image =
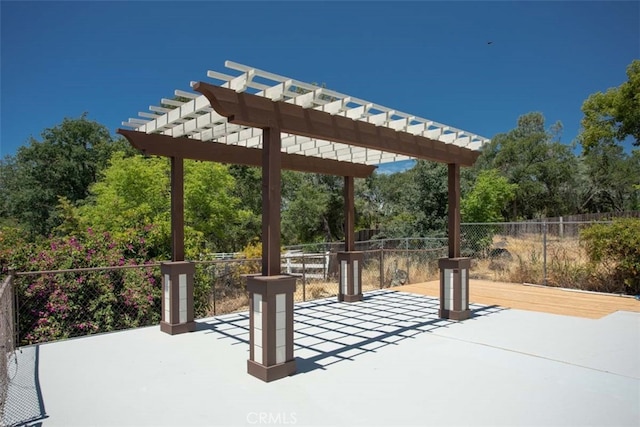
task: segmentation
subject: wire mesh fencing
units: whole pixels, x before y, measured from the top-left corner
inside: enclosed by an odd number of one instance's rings
[[[8,371],[8,367],[14,355],[15,344],[14,341],[14,314],[12,273],[5,278],[0,286],[0,348],[3,360],[0,363],[0,420],[4,420],[5,409],[5,405],[7,398],[9,382]]]
[[[143,265],[132,265],[15,273],[14,288],[16,299],[17,322],[16,327],[18,345],[26,345],[98,333],[151,325],[159,322],[161,302],[160,263],[150,263]]]
[[[438,237],[419,237],[415,238],[380,239],[355,242],[355,250],[364,253],[364,262],[362,276],[363,291],[381,288],[437,279],[437,259],[446,255],[447,249],[447,239]],[[312,251],[320,253],[325,251],[328,262],[327,278],[335,289],[332,288],[331,295],[337,295],[337,284],[339,279],[336,253],[344,250],[344,242],[327,242],[302,245],[286,246],[287,251],[307,254]]]
[[[39,380],[39,356],[40,350],[39,346],[29,346],[15,350],[7,361],[7,377],[8,381],[4,404],[4,409],[0,417],[0,425],[10,427],[37,425],[37,421],[47,418]]]
[[[43,271],[27,271],[15,272],[11,288],[15,295],[16,324],[8,328],[15,330],[15,345],[22,346],[81,336],[159,324],[161,314],[161,283],[160,262],[145,264]],[[360,243],[365,257],[363,268],[363,291],[437,278],[435,260],[444,253],[441,241],[438,248],[431,240],[404,239],[397,241]],[[216,259],[208,261],[195,261],[194,294],[194,312],[196,319],[245,310],[249,307],[245,276],[260,273],[260,259]],[[339,278],[337,251],[315,252],[311,253],[288,251],[282,255],[282,272],[296,277],[295,302],[304,301],[337,295]]]
[[[160,263],[34,272],[15,272],[13,284],[16,300],[16,345],[21,346],[79,336],[158,324],[161,316],[161,284]],[[586,254],[579,240],[579,230],[591,223],[571,223],[557,224],[526,222],[528,223],[463,224],[461,228],[461,255],[472,258],[470,278],[567,286],[581,278],[575,274],[586,261]],[[362,281],[363,291],[429,281],[438,279],[438,259],[447,256],[447,240],[439,237],[371,240],[356,243],[356,250],[363,252]],[[194,311],[196,319],[245,310],[249,307],[245,275],[260,273],[261,259],[214,259],[195,262],[194,295]],[[339,277],[337,254],[345,248],[342,243],[289,247],[282,255],[282,272],[296,277],[295,302],[337,296]]]
[[[624,292],[619,283],[595,280],[589,267],[589,262],[586,250],[580,239],[580,231],[595,223],[591,221],[558,221],[552,222],[543,221],[539,222],[495,223],[483,223],[461,224],[461,248],[462,256],[472,257],[470,278],[519,283],[527,283],[617,293]]]
[[[9,426],[39,419],[45,412],[39,403],[38,384],[32,380],[37,377],[38,361],[37,346],[28,345],[86,335],[160,324],[162,282],[159,263],[33,272],[14,272],[2,282],[0,290],[0,344],[6,363],[0,363],[0,421]],[[580,240],[580,231],[594,222],[546,222],[461,224],[461,255],[472,258],[470,278],[522,283],[526,282],[583,289],[588,259]],[[363,253],[362,290],[367,291],[435,280],[439,277],[438,260],[448,256],[448,239],[439,237],[384,239],[355,242],[355,249]],[[262,260],[229,258],[238,254],[225,254],[212,260],[195,261],[194,294],[194,314],[197,319],[248,310],[249,302],[246,290],[246,275],[260,273]],[[294,301],[298,302],[337,296],[339,273],[338,252],[344,251],[344,243],[336,242],[287,247],[281,258],[281,272],[297,277]],[[594,291],[617,292],[615,285],[604,283]]]
[[[14,272],[11,270],[0,286],[0,344],[3,359],[0,365],[0,425],[10,427],[28,425],[44,418],[45,414],[40,388],[38,372],[39,350],[37,346],[30,347],[26,349],[17,348],[16,343],[17,336],[16,319],[15,276]]]

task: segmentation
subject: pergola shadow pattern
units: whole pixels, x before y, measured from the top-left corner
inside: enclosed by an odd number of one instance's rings
[[[161,330],[172,335],[195,330],[193,302],[194,263],[185,259],[184,236],[184,159],[191,159],[262,167],[262,274],[247,276],[250,307],[248,373],[267,382],[279,379],[298,371],[295,360],[315,360],[294,355],[294,334],[301,334],[293,325],[293,295],[296,279],[281,273],[281,182],[283,169],[342,176],[344,180],[344,250],[337,255],[340,264],[338,301],[353,302],[362,301],[362,279],[363,253],[355,250],[355,178],[369,177],[377,165],[390,161],[413,159],[429,160],[447,164],[448,212],[448,258],[440,258],[441,298],[437,317],[452,320],[465,320],[471,316],[468,300],[469,259],[460,256],[460,168],[474,165],[487,139],[459,130],[318,87],[253,68],[227,62],[227,66],[242,72],[241,76],[233,77],[217,73],[207,73],[211,77],[225,81],[221,86],[203,82],[192,82],[192,88],[201,94],[178,91],[174,92],[182,101],[163,99],[163,105],[123,124],[136,130],[118,130],[135,148],[146,154],[171,157],[171,262],[162,264],[163,286]],[[255,78],[270,80],[275,86],[256,84]]]
[[[440,328],[445,328],[458,322],[440,318],[438,314],[439,299],[415,294],[388,290],[380,290],[365,293],[363,301],[356,303],[337,302],[334,297],[296,304],[294,308],[294,349],[296,356],[297,375],[319,369],[324,369],[333,364],[355,358],[390,345],[397,345],[402,341],[427,332],[434,332]],[[208,330],[222,340],[230,340],[231,345],[249,345],[249,313],[243,312],[198,321],[196,331]],[[471,304],[472,319],[493,314],[506,309],[502,307]]]
[[[4,413],[0,413],[0,425],[7,426],[36,425],[36,422],[47,418],[39,377],[40,345],[22,347],[14,354],[7,361],[10,381]]]

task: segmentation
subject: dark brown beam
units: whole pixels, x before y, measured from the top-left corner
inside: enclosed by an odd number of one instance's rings
[[[355,206],[354,203],[354,178],[346,176],[344,179],[344,216],[345,225],[344,229],[345,235],[345,251],[354,251],[355,246],[354,241]]]
[[[295,105],[281,101],[272,101],[267,98],[199,82],[194,85],[194,89],[206,96],[213,108],[232,123],[246,126],[262,128],[270,126],[278,126],[283,132],[384,151],[445,163],[457,163],[464,166],[472,166],[480,153],[472,150],[428,138],[357,120]]]
[[[460,224],[461,220],[460,215],[460,200],[461,196],[460,189],[460,164],[448,164],[448,252],[449,258],[456,258],[460,257]]]
[[[281,137],[280,130],[276,128],[265,128],[263,132],[262,167],[262,276],[278,276],[281,270],[280,255],[280,228],[281,188]]]
[[[262,166],[261,149],[234,146],[211,142],[203,142],[185,137],[174,138],[168,135],[150,134],[136,131],[119,129],[117,132],[125,137],[133,147],[148,155],[156,155],[168,157],[180,157],[188,159],[255,166]],[[283,169],[324,174],[326,175],[364,177],[370,176],[376,167],[367,165],[352,163],[301,155],[282,153],[281,156]]]
[[[172,261],[184,261],[185,256],[184,249],[184,170],[183,159],[178,157],[171,157],[171,229],[172,251]]]

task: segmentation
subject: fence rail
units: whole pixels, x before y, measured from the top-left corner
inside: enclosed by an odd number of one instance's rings
[[[15,414],[7,414],[5,404],[11,379],[11,362],[16,347],[84,335],[158,324],[161,310],[161,286],[160,261],[145,264],[56,270],[11,272],[0,284],[0,347],[7,363],[0,364],[0,424],[14,425],[9,419],[29,419],[24,413],[37,413],[35,409],[22,405]],[[461,254],[472,258],[470,278],[514,282],[524,282],[585,289],[585,284],[592,285],[586,269],[587,257],[579,238],[580,230],[595,222],[563,221],[461,224]],[[356,242],[356,250],[363,252],[362,290],[366,291],[387,287],[435,280],[439,277],[438,259],[447,256],[447,239],[439,235],[429,237],[373,240]],[[237,258],[238,254],[211,255],[211,260],[195,261],[194,296],[195,318],[202,318],[249,309],[249,303],[243,276],[260,272],[261,260]],[[282,272],[297,276],[294,301],[304,301],[337,295],[338,289],[338,270],[337,253],[345,248],[342,242],[290,246],[282,257]],[[620,293],[620,284],[604,282],[588,290]]]
[[[11,345],[22,345],[102,332],[156,324],[160,321],[161,293],[160,261],[145,264],[57,270],[14,272],[12,280],[5,279],[0,297],[4,317],[9,311],[8,301],[15,299],[14,311],[17,322],[11,325],[3,319],[2,326],[17,331]],[[470,278],[579,287],[570,273],[579,270],[586,261],[585,252],[579,241],[579,230],[592,223],[563,221],[562,227],[545,222],[461,224],[461,254],[472,258]],[[437,259],[447,256],[447,240],[439,236],[418,238],[386,239],[356,242],[356,249],[364,253],[363,274],[363,289],[367,290],[438,279]],[[226,257],[196,262],[194,294],[196,319],[248,309],[249,303],[242,276],[260,272],[260,259],[235,259]],[[338,271],[337,252],[343,250],[343,242],[290,246],[282,258],[282,272],[297,276],[296,302],[336,295],[338,290]],[[11,334],[2,329],[0,335],[4,346]],[[612,286],[598,290],[617,292]]]
[[[281,266],[282,272],[291,275],[308,278],[326,280],[329,272],[330,258],[330,252],[320,253],[305,253],[301,251],[288,251],[282,255],[282,262]]]

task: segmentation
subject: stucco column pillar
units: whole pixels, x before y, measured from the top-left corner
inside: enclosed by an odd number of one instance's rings
[[[160,330],[173,335],[187,332],[195,331],[194,312],[193,287],[195,268],[195,264],[191,262],[181,261],[176,262],[167,262],[161,264],[161,270],[163,287],[162,298],[162,319],[160,323]]]
[[[266,382],[276,380],[293,374],[296,370],[296,365],[293,353],[293,296],[295,291],[296,279],[292,276],[267,276],[256,275],[247,277],[247,289],[249,293],[250,307],[250,357],[247,363],[248,373]]]
[[[338,301],[351,302],[360,301],[363,299],[361,279],[362,277],[362,268],[364,256],[363,252],[338,252],[337,257],[339,265],[340,276],[339,284]]]
[[[338,252],[337,259],[339,266],[339,288],[337,297],[338,301],[351,302],[360,301],[363,299],[361,282],[362,274],[362,269],[364,256],[363,252],[355,252],[355,234],[354,230],[355,218],[354,189],[354,177],[344,176],[344,189],[343,193],[344,201],[345,233],[345,245],[344,252]]]
[[[443,258],[439,260],[440,276],[440,304],[439,317],[454,320],[464,320],[470,318],[469,301],[469,278],[470,258]]]

